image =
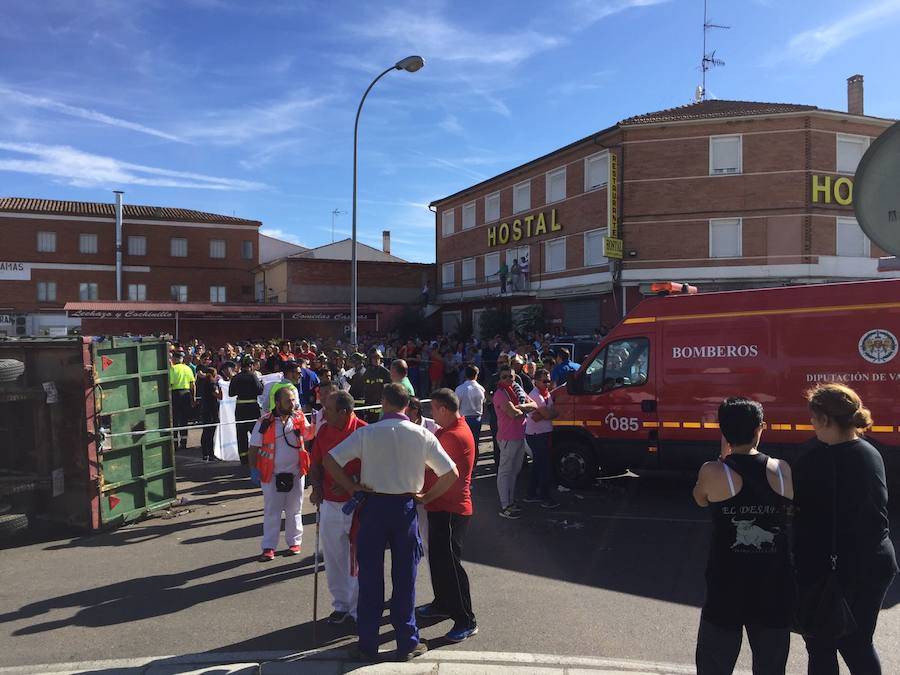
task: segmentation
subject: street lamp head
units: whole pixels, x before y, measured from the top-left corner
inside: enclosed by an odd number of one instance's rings
[[[416,72],[424,66],[424,60],[421,56],[413,55],[405,58],[399,61],[394,65],[397,70],[405,70],[408,72]]]

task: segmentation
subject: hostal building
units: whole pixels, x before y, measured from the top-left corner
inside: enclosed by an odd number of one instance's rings
[[[863,114],[863,76],[848,79],[848,111],[837,111],[797,104],[710,100],[633,117],[499,175],[432,203],[436,213],[436,254],[443,330],[477,328],[481,314],[489,307],[506,307],[516,314],[539,304],[547,321],[573,334],[588,334],[602,325],[612,326],[659,281],[688,281],[705,291],[896,276],[898,271],[878,271],[881,252],[862,234],[853,213],[853,175],[869,143],[894,121]],[[505,293],[501,293],[500,267],[525,260],[528,274],[510,275]]]

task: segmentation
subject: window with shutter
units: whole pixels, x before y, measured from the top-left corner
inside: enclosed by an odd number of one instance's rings
[[[710,219],[710,258],[723,258],[740,257],[742,253],[742,228],[741,219]]]
[[[733,174],[741,174],[741,135],[721,136],[710,137],[709,151],[710,155],[710,175]]]

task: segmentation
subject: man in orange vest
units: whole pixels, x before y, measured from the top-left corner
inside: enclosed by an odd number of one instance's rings
[[[281,527],[282,512],[285,517],[285,540],[288,548],[286,555],[296,555],[300,553],[303,529],[302,518],[304,479],[310,464],[310,457],[303,442],[312,438],[312,426],[308,425],[302,412],[295,410],[296,390],[288,386],[276,391],[274,411],[265,414],[256,424],[250,437],[249,464],[252,472],[258,474],[264,501],[264,514],[261,562],[273,560]]]

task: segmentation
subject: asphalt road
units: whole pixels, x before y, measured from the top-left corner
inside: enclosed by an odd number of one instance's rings
[[[313,648],[312,613],[314,514],[307,506],[304,554],[258,564],[262,496],[228,464],[202,464],[195,449],[179,455],[180,495],[187,499],[186,506],[113,532],[75,538],[45,533],[0,551],[0,666],[178,654],[262,650],[303,650]],[[562,507],[554,512],[531,507],[519,522],[498,518],[494,476],[486,445],[474,479],[475,510],[465,552],[480,635],[456,647],[437,639],[450,628],[448,622],[424,626],[422,635],[440,648],[608,657],[691,664],[702,593],[708,533],[707,515],[690,500],[691,476],[670,474],[604,480],[591,490],[561,494]],[[876,637],[886,673],[900,672],[900,633],[900,584],[893,585]],[[348,644],[353,638],[322,623],[318,646]],[[805,674],[806,662],[802,642],[794,638],[789,672]],[[420,604],[431,599],[427,565],[420,566],[418,592]],[[323,574],[320,580],[320,617],[331,611]],[[745,644],[738,667],[750,670],[749,652]],[[387,648],[391,630],[385,615],[383,637]]]

